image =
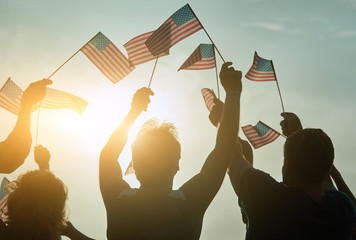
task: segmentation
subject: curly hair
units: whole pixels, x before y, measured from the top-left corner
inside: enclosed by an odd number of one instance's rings
[[[36,170],[34,171],[30,171],[20,176],[14,181],[10,183],[9,188],[10,192],[7,203],[8,209],[6,215],[6,223],[8,226],[9,234],[17,239],[28,239],[45,240],[60,239],[60,234],[66,223],[65,203],[67,198],[67,189],[63,182],[52,173],[46,170]]]

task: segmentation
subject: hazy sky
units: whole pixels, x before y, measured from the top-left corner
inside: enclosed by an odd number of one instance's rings
[[[356,75],[356,0],[350,0],[269,0],[226,0],[214,1],[192,0],[191,6],[215,42],[225,59],[234,62],[234,66],[246,73],[251,66],[255,49],[264,58],[273,59],[287,111],[296,112],[300,117],[304,127],[318,127],[324,129],[332,138],[336,151],[336,163],[352,190],[356,190],[356,182],[354,152],[356,137],[354,122],[356,115],[355,103]],[[60,1],[0,0],[0,86],[10,76],[23,90],[31,82],[47,77],[69,57],[99,31],[103,32],[126,55],[122,45],[137,35],[156,29],[172,14],[188,2],[178,0],[174,1],[120,1],[64,0]],[[70,218],[75,226],[89,236],[105,240],[106,216],[98,185],[98,158],[101,150],[111,133],[119,124],[129,109],[133,93],[140,87],[147,86],[154,62],[150,62],[140,65],[127,77],[115,85],[105,78],[83,54],[81,52],[52,77],[54,88],[66,91],[84,98],[90,104],[82,117],[67,110],[41,110],[39,143],[47,147],[52,153],[51,166],[54,173],[65,182],[69,189],[68,209]],[[175,189],[199,171],[205,159],[214,146],[216,131],[207,120],[208,113],[199,91],[204,87],[216,89],[215,70],[176,72],[180,66],[200,43],[210,43],[203,30],[175,45],[170,51],[170,55],[159,60],[152,85],[155,95],[147,113],[142,114],[135,125],[126,148],[119,161],[125,170],[130,160],[130,144],[137,129],[147,120],[153,116],[176,123],[182,145],[182,157],[174,185]],[[237,198],[227,178],[221,189],[206,213],[201,239],[244,239],[245,232],[237,202]],[[279,130],[281,107],[276,86],[273,82],[258,83],[243,79],[241,125],[255,124],[260,120]],[[281,180],[282,153],[284,138],[279,138],[273,143],[255,151],[255,166],[269,173],[278,180]],[[0,108],[0,139],[5,139],[15,123],[16,116]],[[12,180],[27,170],[36,168],[32,151],[25,164],[13,173],[5,176]],[[132,186],[137,187],[138,183],[132,175],[126,178]],[[33,113],[32,131],[34,136],[37,114]],[[219,69],[222,63],[218,58]]]

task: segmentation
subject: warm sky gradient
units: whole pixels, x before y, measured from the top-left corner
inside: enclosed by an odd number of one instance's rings
[[[356,165],[353,152],[356,140],[355,120],[356,84],[356,0],[317,0],[313,1],[269,0],[223,0],[219,1],[193,0],[189,3],[213,39],[226,60],[233,61],[235,67],[246,73],[251,66],[255,49],[264,58],[273,59],[287,111],[292,111],[300,115],[304,127],[318,127],[324,129],[333,140],[336,151],[336,163],[352,190],[356,190]],[[23,90],[32,82],[46,77],[100,30],[126,54],[122,45],[137,35],[156,29],[172,14],[188,2],[178,0],[174,1],[127,1],[113,0],[91,1],[68,0],[58,1],[0,0],[0,86],[10,76]],[[154,62],[139,65],[130,75],[115,85],[105,78],[83,54],[80,53],[52,77],[54,88],[66,91],[84,98],[89,104],[83,116],[64,110],[41,110],[40,142],[50,150],[52,155],[51,166],[53,172],[65,182],[69,189],[69,216],[75,226],[88,235],[98,239],[105,239],[106,216],[98,185],[98,155],[113,130],[117,127],[129,108],[132,96],[136,89],[147,85]],[[195,71],[176,71],[200,43],[210,43],[202,30],[172,47],[169,55],[159,60],[151,88],[155,93],[148,111],[141,116],[134,127],[133,134],[143,122],[152,117],[171,121],[177,125],[182,145],[182,158],[174,186],[177,188],[199,171],[206,157],[214,146],[216,131],[207,120],[208,112],[204,105],[200,92],[203,87],[216,88],[215,70]],[[245,232],[235,194],[226,180],[220,191],[206,213],[201,239],[207,240],[224,239],[243,239]],[[260,120],[279,130],[281,108],[276,87],[273,82],[261,83],[251,82],[243,78],[241,125],[255,124]],[[282,154],[284,139],[280,138],[271,144],[255,151],[255,166],[270,173],[276,180],[281,180]],[[16,116],[0,108],[0,139],[5,139],[16,121]],[[36,168],[32,151],[25,164],[12,174],[5,176],[12,180],[27,170]],[[125,169],[130,159],[130,148],[131,138],[120,162]],[[132,175],[126,179],[134,186],[139,186]],[[34,112],[32,133],[35,132],[36,114]],[[219,69],[222,63],[218,58]]]

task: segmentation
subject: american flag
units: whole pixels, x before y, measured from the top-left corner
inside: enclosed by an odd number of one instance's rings
[[[88,103],[81,98],[79,97],[66,92],[50,88],[47,87],[46,94],[44,98],[40,103],[40,107],[50,109],[65,109],[72,110],[76,112],[80,115],[82,115],[86,108],[88,104]]]
[[[150,53],[145,43],[148,38],[152,35],[154,31],[152,31],[140,35],[132,39],[124,45],[125,48],[127,52],[130,64],[130,66],[134,66],[153,60],[157,58]],[[170,53],[168,49],[167,52],[160,54],[159,57],[166,56]]]
[[[263,122],[259,121],[255,126],[249,125],[242,127],[242,129],[247,138],[254,148],[256,149],[261,147],[272,142],[277,139],[280,135],[280,133],[269,127],[265,124]]]
[[[17,115],[18,115],[20,109],[22,93],[23,93],[22,89],[15,84],[9,77],[8,79],[5,83],[0,90],[0,106],[9,111]]]
[[[167,52],[169,48],[173,46],[180,41],[189,36],[203,28],[188,4],[186,4],[172,15],[147,39],[146,44],[150,52],[155,56]]]
[[[258,56],[257,52],[255,52],[253,64],[248,73],[244,76],[248,79],[254,81],[276,81],[275,72],[274,74],[272,60],[268,60],[260,57]]]
[[[1,183],[0,190],[0,219],[4,219],[4,215],[7,211],[7,202],[9,193],[9,189],[8,191],[7,186],[10,182],[7,178],[4,177]]]
[[[211,112],[213,108],[215,105],[215,103],[213,101],[216,97],[213,91],[207,88],[203,88],[201,91],[202,95],[204,99],[204,101],[206,105],[206,106],[210,112]]]
[[[91,41],[84,46],[81,50],[89,59],[108,79],[114,83],[116,83],[122,79],[130,73],[134,68],[129,65],[129,61],[113,43],[103,34],[100,31]]]
[[[197,48],[183,64],[179,69],[178,71],[181,70],[202,70],[214,68],[216,67],[215,62],[214,44],[200,44]]]

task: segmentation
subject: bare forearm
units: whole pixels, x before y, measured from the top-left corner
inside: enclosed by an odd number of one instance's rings
[[[240,94],[233,92],[231,93],[227,93],[222,121],[218,130],[216,145],[216,147],[225,147],[226,144],[228,144],[228,147],[232,153],[236,140],[239,126],[240,110]]]
[[[4,140],[1,144],[0,163],[0,172],[5,173],[10,173],[17,169],[18,167],[22,165],[25,159],[29,154],[32,142],[30,130],[31,120],[31,106],[22,105],[19,114],[18,119],[14,128],[5,141]]]
[[[232,155],[238,131],[239,125],[240,99],[240,94],[230,94],[228,93],[226,98],[223,116],[223,118],[218,130],[216,144],[212,154],[208,158],[203,166],[202,171],[219,171],[219,173],[221,168],[225,172],[230,160],[231,155]]]

